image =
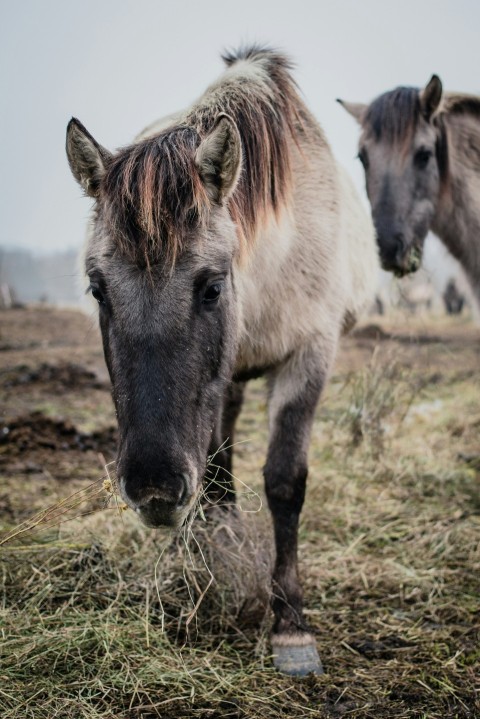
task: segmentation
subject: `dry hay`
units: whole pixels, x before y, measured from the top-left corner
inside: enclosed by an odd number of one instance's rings
[[[153,577],[162,630],[174,631],[176,637],[190,638],[193,629],[198,632],[199,623],[206,632],[225,631],[227,627],[258,626],[263,622],[269,604],[271,575],[273,565],[271,540],[251,517],[261,509],[261,498],[247,487],[239,492],[239,501],[237,507],[217,507],[207,503],[201,494],[183,527],[175,533],[169,530],[145,531],[144,544],[150,554],[159,553],[153,564]],[[137,523],[136,519],[125,521],[124,513],[130,510],[118,496],[114,466],[112,462],[105,465],[105,476],[42,510],[0,536],[0,546],[14,554],[19,550],[28,549],[32,542],[47,537],[46,543],[37,547],[51,548],[60,545],[68,524],[76,523],[77,527],[69,527],[66,534],[91,532],[96,538],[93,553],[98,560],[102,553],[112,553],[119,546],[118,529],[124,539],[127,525],[129,533]],[[212,460],[209,465],[211,473],[217,471]],[[105,522],[104,514],[110,512],[110,521]],[[53,533],[56,538],[52,546],[49,537]],[[250,509],[252,500],[258,503],[256,508]],[[147,566],[138,568],[144,576]],[[109,537],[101,539],[108,527]],[[87,556],[93,556],[87,546]],[[242,511],[242,503],[248,507]]]
[[[300,533],[300,562],[307,612],[327,674],[302,681],[276,675],[270,662],[268,640],[270,613],[266,611],[271,555],[271,532],[266,511],[259,513],[256,496],[242,495],[240,505],[252,514],[218,515],[205,522],[199,515],[185,535],[171,542],[167,536],[142,527],[132,512],[119,512],[114,500],[105,510],[101,482],[88,491],[99,493],[70,508],[60,528],[43,518],[41,532],[26,531],[1,548],[2,585],[0,658],[0,715],[8,719],[119,719],[187,717],[247,719],[307,719],[478,719],[480,666],[479,635],[480,517],[478,451],[480,396],[478,381],[478,337],[466,334],[447,345],[423,342],[414,347],[385,338],[367,370],[357,369],[334,378],[314,423],[309,484]],[[249,386],[238,436],[253,441],[237,448],[237,474],[252,480],[259,491],[267,428],[262,416],[264,397],[260,383]],[[12,475],[10,487],[14,493],[21,479]],[[101,510],[67,522],[67,516]]]
[[[0,688],[1,717],[121,719],[168,717],[319,717],[464,719],[477,717],[475,675],[478,664],[478,602],[475,596],[480,566],[478,523],[474,508],[473,469],[454,475],[440,468],[430,477],[426,463],[416,458],[397,466],[395,458],[375,460],[367,447],[360,447],[345,461],[342,480],[325,464],[324,483],[311,487],[301,539],[301,556],[310,558],[304,570],[308,620],[314,625],[328,675],[300,681],[278,676],[271,667],[268,644],[271,555],[270,529],[256,511],[256,496],[240,499],[246,513],[209,510],[207,521],[198,515],[176,538],[141,526],[132,512],[122,512],[112,496],[109,507],[75,519],[105,496],[105,487],[99,482],[44,513],[3,546],[3,622],[5,637],[0,653],[5,690]],[[308,510],[309,506],[323,507],[320,523]],[[435,511],[428,507],[435,482]],[[348,426],[338,425],[337,432],[348,432]],[[368,486],[362,479],[369,472]]]
[[[179,534],[153,531],[139,525],[137,518],[116,499],[109,476],[45,510],[1,536],[3,575],[4,632],[8,637],[1,649],[2,675],[8,681],[9,691],[0,690],[2,717],[80,716],[100,716],[107,697],[99,697],[99,688],[108,676],[108,686],[116,685],[121,694],[112,698],[127,712],[121,716],[143,716],[141,706],[150,706],[151,716],[165,704],[156,696],[154,701],[140,686],[144,684],[159,689],[177,684],[178,697],[165,701],[175,707],[174,716],[185,716],[179,707],[195,699],[195,689],[205,703],[204,689],[213,678],[222,692],[223,678],[213,676],[212,658],[222,657],[224,641],[252,645],[251,631],[256,636],[252,654],[265,655],[272,560],[270,529],[255,513],[208,508],[207,517],[198,510]],[[61,674],[63,691],[80,691],[78,702],[58,695],[54,686]],[[238,656],[238,648],[227,647],[224,667],[232,667]],[[120,687],[128,694],[130,704],[136,703],[134,714],[128,713]],[[15,701],[16,688],[21,687],[24,704]],[[223,689],[231,691],[230,678]],[[128,675],[135,664],[135,677]],[[105,489],[110,496],[106,507]]]

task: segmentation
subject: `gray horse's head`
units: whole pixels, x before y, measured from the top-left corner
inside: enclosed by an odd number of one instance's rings
[[[358,156],[365,170],[366,188],[371,206],[383,268],[401,275],[416,271],[420,266],[424,241],[433,219],[446,171],[447,155],[445,133],[439,120],[438,110],[442,95],[442,86],[439,78],[434,75],[423,90],[405,87],[400,87],[377,98],[369,105],[339,101],[362,127]]]
[[[122,496],[148,526],[180,526],[201,490],[209,446],[221,411],[225,386],[232,376],[237,340],[237,310],[232,268],[239,244],[235,225],[226,206],[238,180],[241,163],[241,141],[234,121],[222,115],[202,139],[193,128],[179,126],[113,154],[102,148],[77,120],[70,121],[67,132],[67,155],[73,175],[95,204],[86,252],[86,268],[93,297],[97,300],[105,358],[111,379],[119,429],[117,473]]]

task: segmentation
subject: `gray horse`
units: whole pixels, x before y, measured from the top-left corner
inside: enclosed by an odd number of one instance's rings
[[[99,305],[100,325],[119,426],[117,474],[122,495],[146,525],[179,527],[202,495],[228,506],[234,503],[230,450],[224,449],[214,457],[223,472],[213,482],[207,466],[209,456],[232,441],[244,381],[265,374],[269,383],[270,440],[264,472],[266,492],[273,518],[276,548],[272,601],[275,618],[272,635],[274,660],[279,671],[299,675],[322,671],[314,640],[304,620],[297,566],[297,530],[306,489],[308,444],[315,408],[331,370],[340,336],[370,301],[376,284],[377,258],[373,227],[348,179],[338,168],[323,133],[297,93],[286,57],[271,50],[253,47],[225,57],[227,71],[188,109],[147,128],[132,145],[113,154],[99,145],[76,118],[67,128],[67,153],[72,173],[94,204],[85,257],[91,292]]]
[[[358,155],[365,170],[367,193],[370,199],[383,267],[400,275],[417,270],[421,262],[423,243],[429,229],[435,233],[463,266],[476,296],[480,302],[480,98],[463,94],[443,93],[440,79],[434,74],[424,89],[401,87],[381,95],[369,105],[339,101],[359,123],[362,129]]]

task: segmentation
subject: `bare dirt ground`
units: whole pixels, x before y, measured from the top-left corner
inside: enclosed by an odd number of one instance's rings
[[[0,527],[5,533],[47,507],[78,493],[83,503],[59,505],[69,509],[1,547],[2,581],[0,672],[0,715],[10,719],[172,717],[327,717],[445,719],[480,717],[479,677],[480,499],[480,330],[467,318],[406,317],[374,318],[343,340],[335,371],[316,416],[311,447],[310,478],[300,534],[300,557],[308,619],[316,635],[326,675],[301,681],[276,675],[268,655],[268,575],[271,558],[270,526],[262,492],[261,472],[268,435],[263,382],[251,382],[239,426],[235,469],[240,493],[240,527],[220,524],[214,529],[198,520],[192,532],[167,550],[162,534],[141,527],[129,513],[106,507],[101,480],[115,453],[115,419],[96,321],[79,313],[46,308],[3,311],[0,316]],[[94,509],[96,513],[68,522],[59,521]]]

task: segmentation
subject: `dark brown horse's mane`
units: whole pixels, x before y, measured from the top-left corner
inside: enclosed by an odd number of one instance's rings
[[[291,185],[291,145],[305,124],[302,103],[289,72],[290,64],[284,56],[270,49],[251,47],[223,57],[228,68],[243,60],[252,65],[252,72],[243,74],[227,73],[195,104],[179,124],[169,127],[153,137],[142,140],[120,151],[109,164],[102,185],[104,215],[108,228],[121,251],[135,258],[144,258],[148,263],[167,255],[173,262],[184,246],[189,232],[203,222],[209,212],[210,200],[195,161],[195,153],[202,139],[211,131],[220,113],[225,113],[236,123],[242,142],[242,172],[236,189],[229,201],[229,210],[244,249],[252,245],[259,225],[288,202]]]

